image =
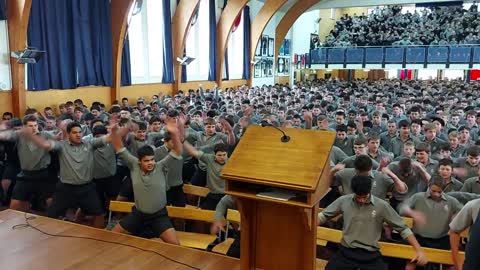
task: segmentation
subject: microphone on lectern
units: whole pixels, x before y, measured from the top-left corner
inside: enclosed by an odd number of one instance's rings
[[[264,121],[261,122],[261,126],[263,127],[267,127],[266,126],[272,127],[279,131],[284,135],[280,138],[281,142],[285,143],[290,141],[290,136],[287,136],[284,131],[277,127],[264,120]]]

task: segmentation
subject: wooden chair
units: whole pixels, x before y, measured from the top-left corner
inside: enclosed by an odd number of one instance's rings
[[[183,190],[185,194],[191,195],[198,196],[197,204],[196,207],[199,208],[200,206],[200,202],[201,198],[205,198],[210,192],[210,191],[208,188],[204,187],[196,186],[188,184],[184,184],[183,186]]]
[[[171,206],[167,206],[168,214],[170,218],[175,218],[179,219],[188,220],[200,221],[210,223],[214,220],[215,211],[192,208],[177,207]],[[180,231],[175,232],[179,241],[182,246],[199,249],[206,250],[211,243],[215,241],[216,237],[215,235]]]
[[[228,238],[228,236],[230,228],[230,223],[240,224],[240,222],[241,216],[239,211],[231,209],[227,209],[226,226],[226,240],[216,245],[215,246],[212,250],[213,252],[223,254],[225,255],[234,241],[234,238]]]
[[[412,259],[415,255],[415,251],[410,245],[398,244],[383,242],[379,242],[380,247],[380,251],[383,256],[404,259]],[[434,263],[451,265],[453,264],[450,252],[449,250],[444,250],[428,248],[422,248],[427,257],[430,263]],[[317,227],[317,239],[330,242],[340,243],[342,236],[342,231],[327,228],[323,227]],[[464,257],[465,253],[463,252],[459,252],[460,257]]]
[[[172,206],[167,206],[168,214],[170,218],[175,218],[187,220],[193,220],[206,222],[211,223],[214,219],[215,212],[210,210],[205,210],[193,208],[176,207]],[[201,249],[205,250],[216,238],[217,236],[198,233],[186,232],[180,231],[175,232],[179,241],[182,246],[194,248]],[[130,202],[116,201],[110,201],[109,210],[109,223],[111,219],[112,212],[131,213],[134,203]]]

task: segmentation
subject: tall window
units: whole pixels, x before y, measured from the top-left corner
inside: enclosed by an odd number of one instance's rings
[[[200,3],[197,17],[194,25],[190,28],[186,43],[186,52],[187,56],[195,58],[195,60],[187,66],[187,80],[189,81],[208,80],[209,64],[209,34],[210,36],[209,27],[209,0],[201,0]],[[176,59],[177,55],[173,57]]]
[[[240,22],[238,26],[235,31],[230,34],[228,45],[229,72],[229,79],[241,79],[243,71],[244,39],[243,10],[240,15],[241,17]]]
[[[130,47],[130,53],[132,80],[132,84],[151,83],[158,83],[162,81],[163,67],[163,30],[163,19],[161,15],[163,8],[162,1],[156,0],[146,0],[143,5],[142,11],[134,16],[129,17],[130,24],[128,28]]]
[[[10,65],[8,36],[7,21],[5,20],[0,20],[0,90],[10,90],[11,88]]]

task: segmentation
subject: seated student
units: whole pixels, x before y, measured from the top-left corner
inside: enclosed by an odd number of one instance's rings
[[[146,227],[151,227],[155,236],[159,236],[165,242],[178,245],[179,243],[175,231],[169,218],[166,208],[167,199],[166,196],[166,174],[170,167],[174,166],[176,160],[181,160],[182,148],[178,127],[175,122],[171,120],[167,120],[166,126],[167,130],[171,135],[174,147],[164,159],[159,162],[155,162],[155,155],[154,150],[150,145],[145,145],[139,148],[137,154],[138,158],[129,153],[123,145],[121,137],[124,133],[128,132],[124,128],[120,131],[116,125],[112,130],[112,145],[119,156],[123,159],[130,170],[130,174],[132,181],[133,191],[135,195],[135,207],[130,214],[125,217],[114,227],[112,231],[122,233],[138,235],[142,233]]]
[[[480,194],[480,166],[478,170],[478,175],[474,177],[469,178],[464,182],[463,187],[459,190],[462,192],[466,192],[471,193]]]
[[[427,143],[430,147],[430,151],[432,155],[435,155],[440,150],[440,146],[446,142],[437,137],[437,133],[435,124],[431,123],[427,123],[429,124],[424,125],[424,138],[420,139],[421,142]]]
[[[210,234],[217,235],[219,231],[223,231],[226,225],[225,218],[227,214],[228,209],[237,209],[236,201],[233,197],[229,195],[225,195],[216,206],[214,220],[210,228]],[[240,258],[240,231],[233,233],[234,240],[226,254],[226,255],[231,257]]]
[[[408,216],[413,218],[414,224],[412,229],[419,243],[424,247],[449,250],[450,248],[448,232],[450,223],[452,219],[462,207],[458,200],[444,193],[444,180],[440,177],[436,176],[431,179],[429,183],[429,189],[425,192],[420,192],[415,194],[400,205],[400,214]],[[405,269],[408,270],[415,269],[417,264],[408,262]]]
[[[415,150],[415,146],[413,142],[412,141],[408,141],[404,143],[403,148],[402,155],[399,156],[394,159],[394,161],[399,161],[405,158],[412,159],[414,158]]]
[[[359,137],[354,140],[354,144],[353,149],[354,147],[355,154],[344,159],[341,163],[345,165],[346,168],[354,168],[354,162],[357,156],[360,155],[367,155],[367,140],[363,137]],[[379,164],[377,161],[370,157],[372,159],[373,169],[375,170],[378,168]]]
[[[467,148],[466,155],[468,156],[464,157],[458,158],[454,165],[455,168],[459,168],[464,169],[465,173],[459,174],[457,174],[457,178],[461,181],[464,182],[466,179],[477,176],[478,174],[480,158],[480,147],[478,146],[469,146],[471,147]]]
[[[394,156],[387,152],[380,149],[380,138],[378,134],[374,133],[370,133],[367,137],[367,147],[368,149],[367,154],[373,159],[380,164],[380,163],[383,159],[386,165],[392,161],[393,157]]]
[[[478,269],[479,265],[472,267],[474,266],[473,262],[469,262],[465,261],[466,267],[462,269],[463,263],[458,256],[460,239],[460,234],[469,227],[471,236],[472,234],[472,230],[471,226],[478,221],[480,208],[480,199],[476,199],[467,203],[458,213],[453,219],[449,225],[450,229],[449,233],[450,237],[450,243],[451,247],[452,259],[454,264],[455,270],[474,270]],[[474,255],[478,257],[478,252]],[[472,263],[472,265],[469,264]]]
[[[227,147],[225,144],[216,144],[214,148],[214,154],[208,154],[198,150],[185,140],[184,145],[187,152],[194,157],[205,164],[206,168],[207,177],[206,186],[211,190],[206,197],[201,200],[200,205],[202,209],[210,210],[214,210],[221,199],[224,195],[225,184],[223,179],[220,176],[222,170],[224,166],[228,160]]]
[[[389,169],[401,180],[407,185],[408,189],[407,194],[399,194],[394,191],[393,196],[390,200],[390,204],[396,209],[399,203],[410,197],[414,194],[420,191],[424,191],[421,188],[430,180],[431,176],[419,162],[413,161],[410,159],[402,159],[402,160],[390,163],[387,167]]]
[[[459,181],[451,175],[453,175],[453,163],[454,162],[449,159],[443,159],[439,161],[438,165],[438,169],[437,171],[439,176],[443,179],[444,183],[444,185],[443,192],[447,193],[448,192],[454,192],[459,191],[463,188],[463,183]]]
[[[333,182],[338,185],[342,195],[352,194],[351,183],[352,178],[356,175],[362,175],[371,177],[372,183],[372,189],[371,194],[383,200],[387,198],[387,193],[395,190],[398,194],[403,194],[407,192],[407,185],[399,179],[395,174],[391,172],[388,168],[384,167],[381,172],[372,169],[373,164],[371,158],[365,155],[358,155],[354,162],[354,168],[344,168],[335,173]],[[337,171],[339,164],[331,171]]]
[[[470,132],[470,128],[466,126],[462,126],[458,128],[459,136],[459,144],[467,149],[473,145],[473,141],[471,139]]]
[[[378,242],[381,236],[383,229],[383,223],[386,222],[399,232],[403,238],[407,240],[415,249],[416,253],[415,260],[422,265],[427,263],[427,259],[411,230],[407,226],[402,219],[387,202],[370,194],[372,187],[372,182],[370,177],[356,175],[351,182],[351,188],[354,194],[344,195],[336,200],[321,212],[318,216],[318,225],[326,224],[327,220],[343,213],[344,224],[342,231],[342,238],[339,251],[330,259],[325,268],[327,270],[348,270],[352,269],[379,270],[386,270],[387,268],[382,259],[381,253],[380,255]]]
[[[110,139],[109,135],[89,140],[82,140],[81,125],[75,122],[70,122],[66,128],[67,140],[61,141],[46,140],[42,137],[36,136],[30,133],[26,133],[29,139],[33,141],[40,148],[58,152],[60,167],[60,181],[54,194],[52,203],[48,209],[47,213],[49,217],[57,217],[65,215],[66,210],[73,207],[78,207],[87,215],[94,216],[93,222],[93,226],[100,228],[104,228],[104,209],[98,197],[97,191],[93,182],[94,154],[95,149],[104,146]]]
[[[184,160],[174,160],[168,170],[166,175],[167,183],[167,205],[171,205],[180,207],[184,207],[186,204],[186,196],[183,190],[183,175],[182,177]],[[170,133],[166,132],[163,139],[164,143],[163,145],[155,149],[155,161],[159,162],[165,158],[174,148],[174,142]],[[179,129],[184,127],[178,127]]]

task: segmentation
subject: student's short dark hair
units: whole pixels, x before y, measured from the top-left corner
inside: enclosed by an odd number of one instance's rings
[[[352,128],[357,129],[357,127],[356,123],[352,121],[348,121],[347,125],[347,129],[348,127]]]
[[[120,106],[114,105],[116,106],[112,106],[110,110],[110,113],[120,113],[121,109]]]
[[[399,129],[403,127],[407,127],[407,129],[410,125],[410,123],[408,122],[409,121],[404,119],[398,122],[398,127]]]
[[[351,183],[351,190],[352,190],[354,194],[359,195],[361,196],[366,195],[371,193],[372,185],[372,180],[370,176],[357,175],[352,178]]]
[[[398,162],[399,168],[401,173],[404,173],[408,172],[411,168],[412,160],[409,158],[403,158]]]
[[[100,112],[101,110],[100,106],[96,105],[93,105],[90,109],[90,111],[96,110]]]
[[[217,116],[217,112],[214,110],[209,110],[206,114],[207,117],[210,118],[215,118],[213,117]]]
[[[355,158],[354,163],[354,167],[357,171],[362,172],[367,172],[371,170],[373,166],[373,163],[370,157],[366,155],[359,155]]]
[[[216,154],[218,152],[228,152],[228,146],[225,144],[223,143],[219,143],[214,146],[214,153]]]
[[[128,101],[128,98],[124,97],[123,99],[122,97],[122,101]]]
[[[467,150],[466,152],[467,156],[478,157],[480,154],[480,147],[475,145],[474,146],[470,146]]]
[[[171,140],[172,138],[171,133],[167,131],[166,133],[165,131],[163,138],[164,142],[167,142]]]
[[[423,123],[421,119],[415,119],[411,121],[411,124],[415,124],[414,123],[419,125],[422,126],[423,126]]]
[[[339,115],[337,116],[341,116],[345,117],[345,115],[346,117],[345,112],[341,111],[337,111],[335,114],[336,116]]]
[[[108,133],[107,128],[103,125],[98,125],[94,127],[93,126],[92,132],[93,136],[100,135],[106,135]]]
[[[432,176],[428,184],[429,188],[430,187],[434,185],[440,187],[442,190],[443,191],[445,187],[445,183],[442,177],[438,175],[433,175],[435,176]]]
[[[154,150],[150,145],[145,145],[141,147],[137,150],[137,156],[139,160],[142,160],[144,157],[149,156],[153,156],[155,155]]]
[[[415,151],[418,152],[423,152],[423,151],[427,153],[430,153],[431,149],[429,144],[427,143],[420,142],[422,143],[418,143],[415,147]]]
[[[143,122],[137,122],[138,128],[140,130],[147,130],[147,125],[146,123],[142,121]]]
[[[95,124],[99,122],[102,123],[103,126],[104,124],[103,120],[99,118],[96,118],[92,120],[90,124],[90,127],[93,128]]]
[[[154,116],[150,118],[149,123],[151,125],[155,122],[161,122],[161,120],[158,116]]]
[[[336,132],[347,132],[347,126],[343,124],[339,125],[336,127]]]
[[[167,113],[168,117],[172,117],[173,119],[173,117],[177,117],[179,116],[179,112],[177,110],[173,109],[170,110],[169,109]]]
[[[37,110],[34,108],[29,108],[25,111],[25,115],[28,115],[37,113]]]
[[[368,142],[367,142],[366,138],[362,137],[357,137],[356,139],[355,137],[354,144],[355,145],[367,145]]]
[[[81,110],[83,109],[79,107],[75,107],[74,112],[81,111],[79,112],[84,112]]]
[[[452,150],[451,147],[449,143],[445,143],[441,145],[440,146],[440,150],[446,151],[450,151]]]
[[[71,133],[72,129],[76,127],[80,128],[81,130],[81,125],[77,122],[70,122],[67,126],[66,131],[67,129],[67,133]]]
[[[23,125],[25,125],[29,122],[37,122],[38,120],[36,116],[32,114],[27,114],[29,115],[25,115],[22,121]]]
[[[76,104],[80,104],[83,105],[83,101],[81,99],[78,99],[74,100],[75,105]]]
[[[446,158],[439,160],[438,165],[439,166],[449,166],[453,168],[453,164],[454,164],[452,160],[448,158]]]

